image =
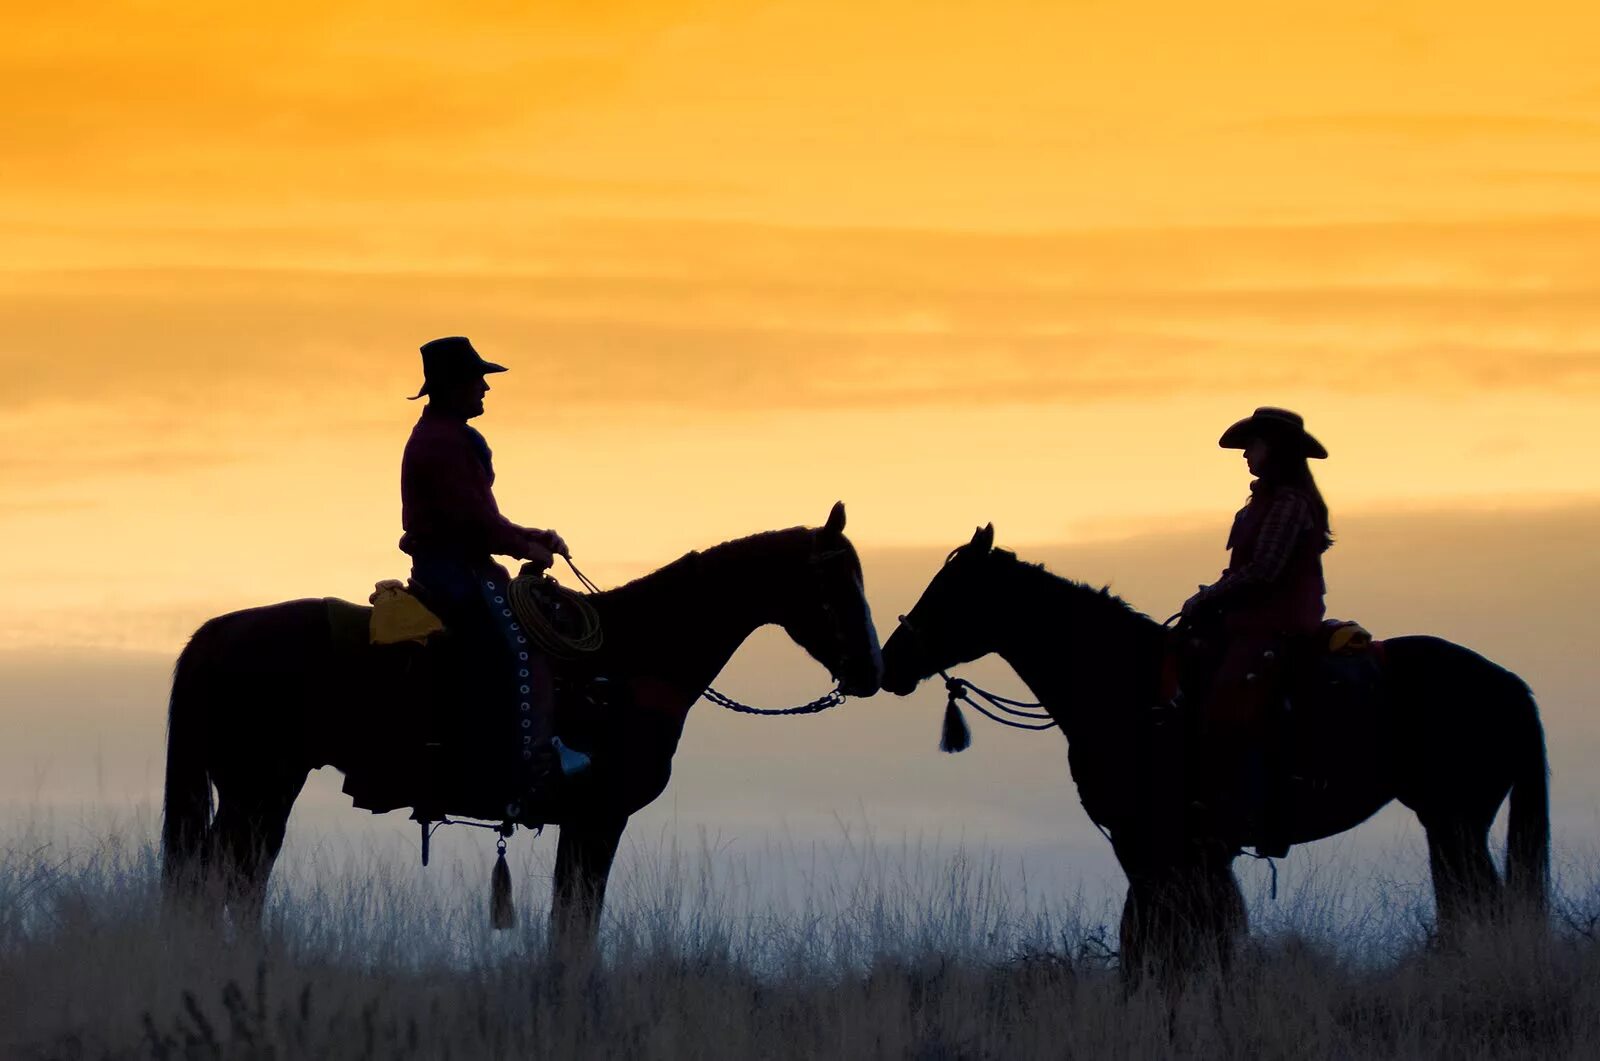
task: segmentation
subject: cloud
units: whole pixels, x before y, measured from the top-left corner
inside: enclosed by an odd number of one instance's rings
[[[7,499],[0,499],[0,519],[10,519],[16,517],[90,511],[99,506],[86,498],[56,500],[50,499],[17,500]]]
[[[1497,141],[1551,137],[1588,141],[1600,132],[1600,120],[1532,113],[1525,114],[1460,111],[1430,113],[1397,111],[1367,113],[1282,115],[1240,123],[1238,127],[1290,135],[1333,134],[1398,138],[1414,141],[1492,140]]]
[[[1517,149],[1520,165],[1563,167],[1586,125],[1569,101],[1591,85],[1589,56],[1562,50],[1587,28],[1575,12],[1395,10],[1380,16],[1282,10],[1256,2],[1181,3],[924,5],[892,0],[865,5],[819,0],[742,5],[719,0],[591,4],[282,3],[266,8],[112,2],[51,4],[10,19],[0,47],[8,166],[0,213],[67,220],[88,233],[107,221],[167,216],[198,224],[358,225],[376,243],[434,221],[464,241],[497,223],[518,234],[577,215],[628,209],[667,216],[1032,226],[1119,220],[1438,215],[1481,216],[1485,208],[1540,209],[1538,198],[1502,192],[1488,200],[1457,164],[1484,146]],[[1279,127],[1381,134],[1383,142],[1332,156],[1282,141]],[[1448,179],[1417,180],[1392,137],[1429,143]],[[1427,47],[1393,47],[1425,28]]]
[[[129,403],[179,401],[235,410],[342,405],[352,414],[415,389],[417,343],[433,335],[467,332],[514,364],[538,372],[541,392],[561,404],[821,408],[949,402],[1090,401],[1111,397],[1310,386],[1358,394],[1517,389],[1566,393],[1600,385],[1600,302],[1592,285],[1600,218],[1573,218],[1466,225],[1367,225],[1068,232],[1033,236],[633,221],[569,226],[508,251],[506,267],[465,266],[453,272],[194,269],[97,270],[0,274],[0,368],[11,381],[0,403],[13,408],[52,402]]]
[[[1600,186],[1600,170],[1575,168],[1559,169],[1500,168],[1485,171],[1480,175],[1484,180],[1497,182],[1509,185],[1538,186],[1589,190]]]
[[[238,421],[171,404],[169,395],[160,401],[130,384],[114,387],[110,379],[101,393],[74,386],[69,397],[37,408],[13,408],[0,425],[0,516],[41,516],[106,505],[103,488],[106,482],[134,483],[151,478],[225,467],[270,448],[272,433],[244,429]]]
[[[74,4],[52,5],[9,23],[0,51],[7,178],[0,209],[22,218],[50,217],[92,232],[108,210],[115,224],[172,214],[220,226],[244,218],[294,225],[297,214],[327,212],[327,206],[384,203],[392,226],[395,204],[436,212],[467,200],[508,211],[596,200],[674,202],[716,192],[724,183],[712,173],[681,178],[636,167],[562,167],[539,149],[558,139],[574,108],[605,112],[633,75],[637,55],[699,8],[697,4],[564,5],[439,7],[425,4],[274,4],[272,10],[114,1],[84,10]]]
[[[162,476],[178,472],[226,465],[237,459],[237,454],[177,443],[153,447],[143,438],[130,442],[111,436],[84,443],[82,449],[65,451],[60,446],[8,454],[0,459],[0,475],[6,478],[8,487],[46,490],[81,478],[107,476],[125,479],[141,476]],[[12,513],[32,511],[57,511],[90,506],[94,503],[84,498],[67,499],[0,503],[0,508]]]

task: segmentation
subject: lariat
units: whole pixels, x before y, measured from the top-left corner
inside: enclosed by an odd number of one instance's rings
[[[587,598],[587,594],[568,589],[531,564],[525,564],[508,586],[509,601],[519,620],[536,646],[552,658],[568,660],[597,651],[604,644],[604,634],[598,611]],[[589,593],[597,592],[596,587],[568,558],[563,558]],[[565,611],[573,617],[567,624],[570,633],[556,620]]]

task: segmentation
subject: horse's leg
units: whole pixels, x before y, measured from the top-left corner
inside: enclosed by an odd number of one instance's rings
[[[586,818],[561,825],[554,874],[551,914],[551,942],[555,953],[566,956],[592,951],[597,941],[600,916],[610,872],[627,818],[624,814],[611,817]]]
[[[1125,898],[1119,929],[1119,969],[1125,991],[1131,991],[1139,986],[1146,974],[1151,971],[1149,965],[1151,958],[1148,943],[1148,919],[1137,888],[1131,882]]]
[[[1150,855],[1148,838],[1138,829],[1119,830],[1111,835],[1113,850],[1128,880],[1128,885],[1119,927],[1119,970],[1124,990],[1130,992],[1137,988],[1148,975],[1162,976],[1162,957],[1155,948],[1161,937],[1159,927],[1161,899],[1158,881],[1160,866]]]
[[[1132,989],[1149,976],[1169,992],[1181,986],[1185,976],[1193,968],[1197,940],[1210,935],[1207,929],[1196,921],[1196,914],[1208,913],[1195,900],[1203,890],[1191,866],[1156,868],[1131,878],[1121,925],[1121,970],[1125,988]]]
[[[1220,969],[1225,972],[1229,969],[1238,941],[1248,933],[1248,911],[1232,867],[1233,855],[1220,849],[1207,852],[1202,859],[1203,894],[1199,897],[1202,907],[1197,916],[1208,932],[1201,941],[1210,948]]]
[[[218,870],[218,879],[237,926],[253,928],[259,924],[268,878],[283,843],[291,808],[306,780],[310,770],[289,771],[275,778],[252,778],[246,786],[218,784],[219,808],[212,826],[213,862]]]
[[[1199,853],[1173,866],[1161,868],[1132,882],[1124,909],[1122,932],[1124,980],[1131,985],[1151,973],[1169,990],[1179,988],[1188,977],[1211,968],[1228,970],[1239,938],[1248,930],[1248,915],[1242,894],[1233,874],[1230,855],[1219,849]]]
[[[1488,849],[1489,823],[1450,817],[1424,821],[1428,841],[1430,865],[1436,900],[1438,936],[1451,941],[1471,922],[1491,917],[1499,905],[1501,886]]]

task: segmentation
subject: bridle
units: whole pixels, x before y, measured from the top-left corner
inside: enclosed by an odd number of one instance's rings
[[[732,698],[709,686],[701,693],[701,697],[716,705],[737,713],[761,716],[787,716],[819,713],[843,703],[848,698],[837,686],[811,701],[793,707],[774,709],[756,707]],[[829,620],[831,639],[842,664],[848,657],[844,628],[831,601],[825,595],[820,606]],[[808,562],[815,569],[850,554],[847,546],[811,555]]]
[[[1042,703],[1023,701],[1001,696],[979,687],[967,680],[950,674],[934,662],[935,658],[930,650],[931,637],[921,630],[904,614],[898,617],[901,629],[912,635],[911,641],[924,662],[944,680],[947,694],[947,710],[953,709],[958,702],[965,703],[992,720],[1011,728],[1038,731],[1056,728],[1060,723],[1043,708]],[[972,698],[974,694],[988,705]]]

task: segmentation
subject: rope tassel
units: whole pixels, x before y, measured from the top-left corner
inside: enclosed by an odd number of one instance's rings
[[[943,723],[940,747],[943,752],[954,754],[965,750],[971,745],[971,733],[970,728],[957,704],[957,697],[953,693],[948,698]]]
[[[491,874],[490,922],[493,929],[498,930],[510,929],[516,925],[516,915],[512,897],[510,871],[505,857],[506,843],[502,838],[497,845],[498,857]]]

